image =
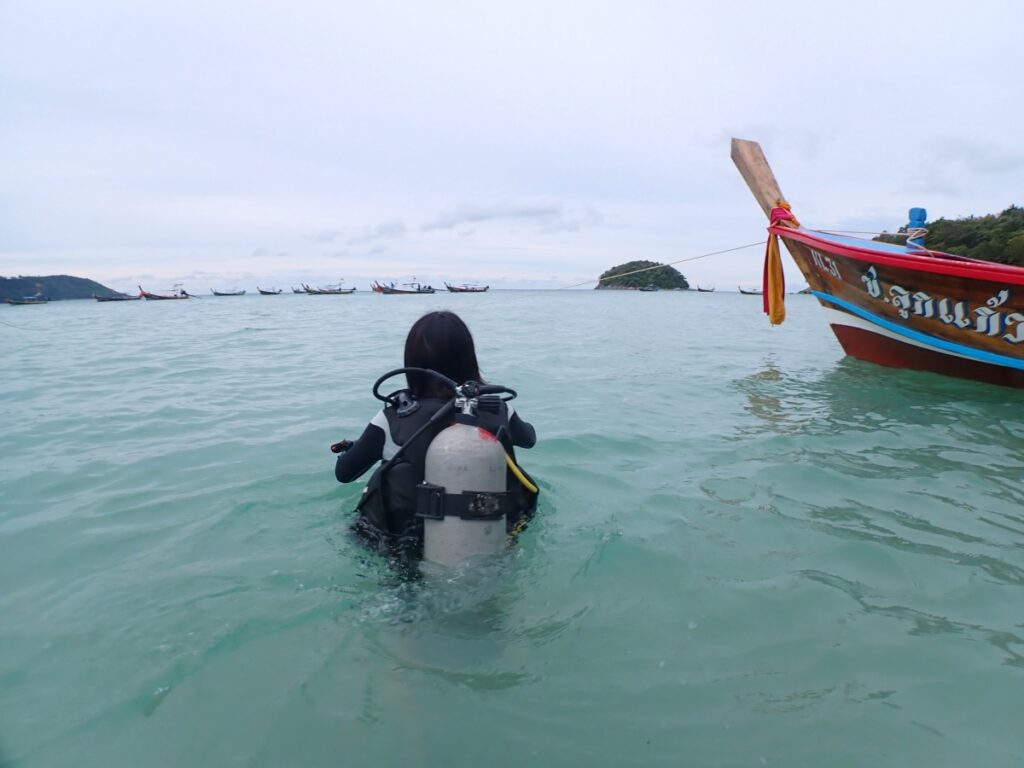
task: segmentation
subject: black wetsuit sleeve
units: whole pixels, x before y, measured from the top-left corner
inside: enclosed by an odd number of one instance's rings
[[[337,481],[344,483],[351,482],[355,480],[382,459],[382,454],[385,441],[385,433],[381,428],[371,423],[366,428],[357,441],[345,452],[338,457],[335,470]]]
[[[536,442],[536,433],[533,426],[519,417],[518,413],[513,413],[509,421],[509,433],[514,446],[525,448],[532,448]]]

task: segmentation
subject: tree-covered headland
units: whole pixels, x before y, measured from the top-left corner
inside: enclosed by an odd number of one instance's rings
[[[956,219],[941,218],[925,225],[928,231],[925,242],[927,248],[977,259],[1024,266],[1024,208],[1012,205],[997,215],[972,216]],[[906,239],[884,234],[876,239],[903,244]],[[898,232],[906,233],[905,225]]]
[[[55,275],[51,276],[34,276],[0,277],[0,299],[17,299],[38,294],[51,300],[74,299],[88,299],[94,295],[103,296],[117,296],[119,293],[97,282],[88,279],[65,275]]]
[[[636,260],[610,268],[601,275],[596,289],[634,289],[655,288],[663,290],[681,289],[689,289],[689,284],[685,277],[672,266],[645,260]]]

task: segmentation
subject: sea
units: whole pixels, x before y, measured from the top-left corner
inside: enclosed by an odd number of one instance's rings
[[[790,296],[786,324],[769,327],[758,298],[729,292],[493,291],[482,294],[204,297],[188,301],[103,303],[76,301],[0,309],[0,766],[589,766],[1018,766],[1024,763],[1024,392],[846,360],[813,297]],[[483,377],[517,390],[516,411],[537,428],[538,444],[518,457],[541,487],[539,512],[506,553],[456,569],[411,573],[350,535],[362,483],[337,484],[329,444],[358,436],[380,406],[370,393],[376,377],[401,364],[405,334],[419,315],[440,307],[458,312],[474,333]]]

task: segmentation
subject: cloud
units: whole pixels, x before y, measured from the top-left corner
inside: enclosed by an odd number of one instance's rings
[[[541,232],[577,231],[586,226],[593,226],[601,223],[604,219],[598,210],[590,206],[586,206],[579,210],[569,210],[560,202],[499,202],[486,205],[463,204],[450,211],[441,214],[420,228],[424,231],[449,230],[465,224],[475,224],[496,221],[520,221],[535,222]]]
[[[965,190],[977,188],[979,177],[997,177],[1017,172],[1024,167],[1024,155],[1018,151],[980,143],[970,138],[959,136],[947,136],[931,141],[925,148],[915,177],[903,187],[906,191],[917,194],[927,193],[952,197],[964,194]]]
[[[317,243],[332,243],[341,235],[340,231],[329,229],[313,234],[310,239]]]
[[[402,237],[406,232],[406,225],[400,220],[395,219],[383,222],[373,227],[366,228],[362,234],[350,238],[346,241],[348,245],[360,245],[379,240]]]
[[[999,148],[988,144],[982,144],[972,139],[961,137],[948,137],[934,142],[931,150],[932,162],[936,164],[956,163],[968,171],[979,175],[1002,174],[1011,172],[1024,167],[1024,155],[1018,151]]]

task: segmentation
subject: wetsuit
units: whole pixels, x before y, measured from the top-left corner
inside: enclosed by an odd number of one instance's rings
[[[424,480],[426,450],[435,436],[452,423],[452,419],[443,419],[405,448],[399,459],[384,474],[382,464],[370,479],[359,504],[360,522],[377,532],[398,536],[421,536],[421,522],[415,516],[415,487]],[[388,462],[398,451],[449,400],[434,398],[414,399],[404,390],[398,397],[397,405],[388,405],[376,415],[356,442],[337,459],[335,471],[338,481],[346,483],[357,479],[378,462]],[[519,417],[510,404],[503,402],[495,414],[481,410],[477,417],[478,425],[497,436],[514,460],[514,446],[529,448],[536,443],[535,429]],[[536,495],[526,491],[518,480],[510,472],[506,482],[508,490],[517,495],[517,506],[522,513],[514,519],[506,519],[510,530],[525,516],[531,515],[536,503]]]

